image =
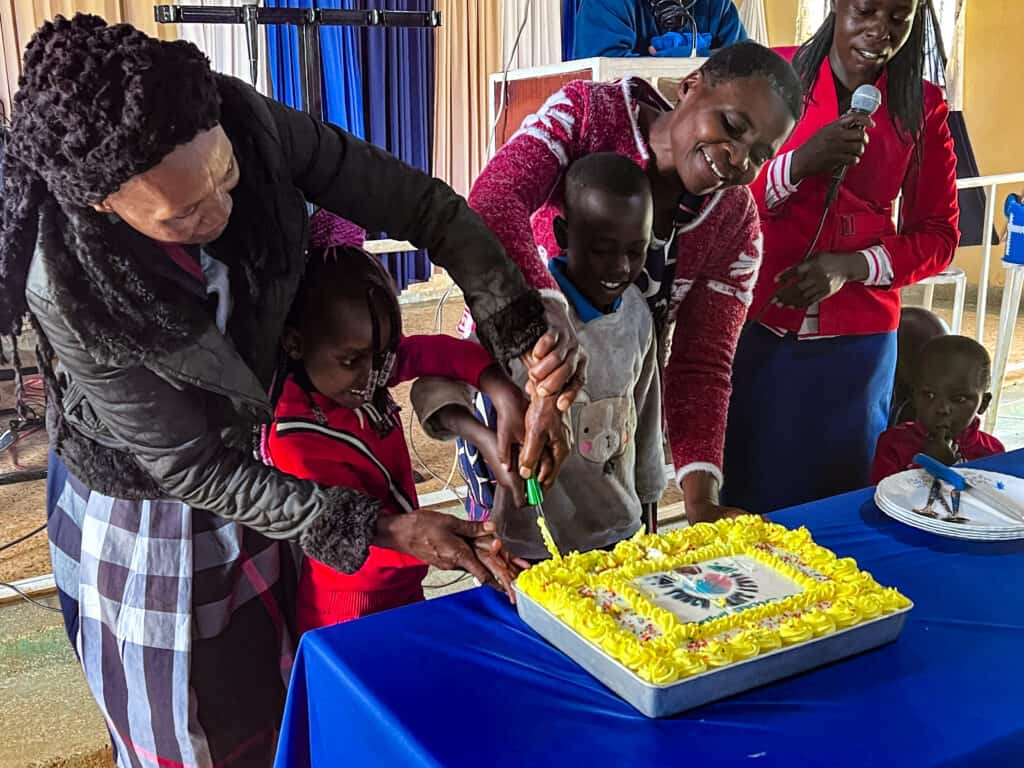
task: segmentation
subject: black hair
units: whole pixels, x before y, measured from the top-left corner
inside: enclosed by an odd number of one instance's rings
[[[926,23],[929,18],[930,0],[919,0],[910,34],[904,45],[887,64],[887,107],[903,141],[914,144],[915,157],[919,166],[924,118],[924,77],[926,54]],[[831,50],[836,22],[834,11],[830,11],[821,27],[795,54],[793,64],[798,73],[808,101],[816,84],[821,66]]]
[[[772,89],[783,101],[789,113],[795,121],[799,121],[804,111],[804,97],[800,79],[793,66],[774,51],[755,42],[748,41],[727,46],[716,51],[705,61],[700,70],[708,84],[713,87],[719,83],[733,80],[758,77],[766,80]]]
[[[108,26],[100,17],[78,14],[71,20],[61,17],[43,25],[28,44],[4,152],[3,213],[0,244],[0,335],[19,335],[27,309],[25,290],[28,271],[39,234],[50,234],[62,253],[55,256],[53,299],[89,351],[112,361],[144,357],[148,342],[159,338],[164,345],[182,342],[207,322],[200,311],[184,312],[178,287],[148,275],[138,267],[147,257],[158,258],[156,246],[129,227],[92,209],[132,177],[157,165],[170,151],[220,122],[220,100],[216,81],[205,56],[192,43],[156,41],[129,25]],[[47,212],[54,231],[40,233],[39,216]]]
[[[288,316],[287,324],[301,332],[328,316],[330,306],[340,300],[360,300],[366,303],[373,327],[374,371],[381,378],[370,382],[369,400],[378,413],[373,426],[384,436],[397,425],[397,420],[390,418],[398,410],[387,388],[391,368],[401,335],[401,313],[394,281],[376,257],[355,246],[311,247],[302,282]],[[379,337],[382,316],[388,318],[391,336],[385,344]],[[293,371],[302,366],[290,361],[284,365]],[[280,391],[274,391],[271,397],[276,400]],[[283,375],[277,378],[283,385]]]
[[[948,366],[956,361],[969,366],[977,373],[977,385],[982,393],[988,391],[991,385],[991,361],[988,352],[980,343],[968,337],[957,335],[944,335],[932,339],[923,346],[918,356],[915,383],[920,383],[921,376],[926,364],[937,360]]]
[[[569,215],[582,193],[587,190],[599,190],[604,193],[623,198],[638,196],[645,196],[650,200],[651,192],[650,182],[645,172],[637,164],[627,157],[611,152],[602,152],[585,155],[572,163],[566,174],[564,200],[566,215]]]
[[[396,340],[401,328],[401,316],[395,283],[378,258],[355,246],[311,247],[302,281],[288,317],[288,324],[298,329],[322,316],[330,303],[340,299],[372,299],[370,310],[384,310],[393,324],[392,341]]]

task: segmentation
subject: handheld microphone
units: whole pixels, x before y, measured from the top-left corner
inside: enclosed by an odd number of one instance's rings
[[[852,95],[850,111],[846,114],[860,114],[871,116],[879,107],[881,103],[881,94],[878,88],[869,84],[865,84],[858,87]],[[844,179],[849,167],[847,164],[836,169],[832,176],[826,199],[826,207],[830,206],[837,196],[839,187]]]
[[[843,165],[836,169],[833,173],[826,197],[824,208],[818,223],[817,229],[800,263],[807,262],[814,254],[828,215],[837,196],[839,188],[846,175],[849,165]],[[858,87],[852,95],[850,111],[846,114],[856,113],[870,116],[878,109],[881,103],[881,94],[878,88],[869,84],[865,84]],[[743,328],[743,333],[751,326],[757,324],[769,304],[786,288],[793,284],[795,280],[776,289],[769,301],[765,303],[754,317],[747,320]]]

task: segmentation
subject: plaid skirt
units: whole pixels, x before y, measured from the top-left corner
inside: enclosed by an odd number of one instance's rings
[[[292,660],[293,638],[290,606],[295,584],[294,558],[288,545],[275,542],[241,526],[174,500],[133,501],[111,498],[90,490],[51,452],[47,492],[48,529],[53,567],[67,631],[110,733],[118,766],[125,768],[184,766],[268,766],[272,763]]]

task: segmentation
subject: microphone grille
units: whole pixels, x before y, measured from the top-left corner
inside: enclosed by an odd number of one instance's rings
[[[865,84],[858,87],[853,94],[851,101],[851,109],[855,111],[871,115],[877,110],[881,103],[881,93],[878,88],[873,85]]]

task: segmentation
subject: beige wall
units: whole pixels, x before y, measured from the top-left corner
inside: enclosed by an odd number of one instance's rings
[[[1007,53],[1011,43],[996,44],[997,39],[1009,40],[1024,32],[1024,2],[1020,0],[976,0],[968,4],[965,47],[965,117],[980,170],[983,175],[1024,171],[1024,147],[1020,143],[1021,134],[1017,129],[1007,130],[1008,126],[1024,125],[1024,100],[1009,96],[1003,85],[1013,79],[1006,69],[1018,66],[1016,56]],[[793,45],[798,0],[765,0],[770,41],[773,46]],[[976,282],[983,254],[981,247],[961,248],[954,263],[967,271],[972,282]],[[1000,188],[997,195],[996,228],[1001,233],[1006,222],[1001,213],[1003,199],[1011,191],[1024,192],[1024,185]],[[1002,251],[1001,246],[992,246],[992,275],[995,283],[1002,284],[1002,274],[998,264]]]
[[[798,0],[766,0],[765,5],[770,42],[773,47],[794,45]]]
[[[1024,171],[1024,154],[1019,127],[1024,116],[1024,103],[1009,90],[1015,81],[1012,69],[1019,68],[1018,56],[1012,52],[1017,36],[1024,33],[1024,4],[1019,0],[982,0],[968,3],[965,48],[965,95],[964,114],[980,170],[983,175]],[[961,248],[956,264],[967,270],[974,283],[982,258],[982,248]],[[1000,188],[996,200],[996,227],[1001,233],[1006,225],[1001,209],[1006,196],[1011,191],[1024,192],[1024,185]],[[1001,285],[1003,274],[998,262],[1002,254],[1002,246],[993,246],[991,270],[996,283]]]

